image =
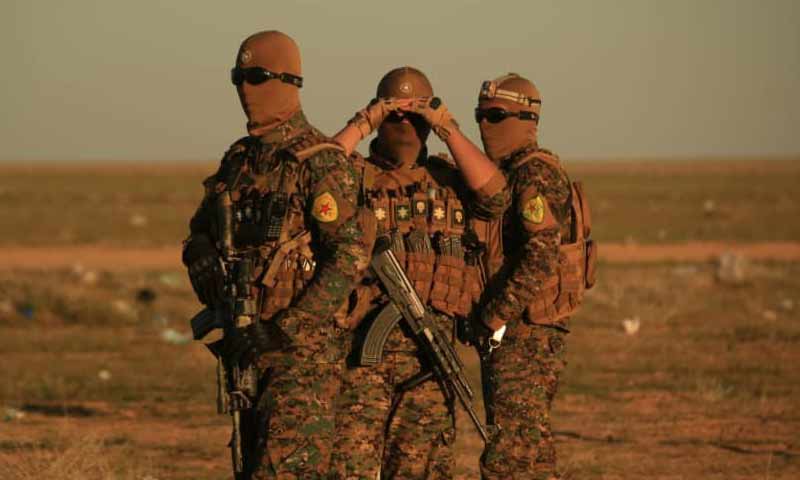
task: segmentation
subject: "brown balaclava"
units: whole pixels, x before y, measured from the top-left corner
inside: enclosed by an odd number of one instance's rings
[[[539,115],[541,110],[541,96],[535,85],[530,81],[516,74],[511,73],[495,80],[484,82],[479,95],[478,108],[483,109],[499,107],[509,112],[530,111]],[[509,117],[498,123],[492,124],[485,119],[481,121],[479,125],[482,141],[487,155],[494,161],[499,161],[525,146],[537,146],[538,121],[528,120],[521,120],[516,117]]]
[[[252,85],[245,81],[237,89],[242,107],[248,119],[247,127],[250,135],[260,135],[274,128],[287,120],[300,110],[299,90],[297,86],[283,82],[278,79],[272,79],[258,85]],[[298,76],[302,76],[299,48],[292,38],[279,31],[264,31],[252,35],[242,42],[237,55],[236,66],[240,68],[261,67],[274,73],[289,73]]]
[[[398,119],[397,115],[392,115],[380,125],[375,145],[380,156],[392,166],[408,165],[416,161],[425,143],[430,132],[430,128],[424,120],[417,115],[411,114],[402,114],[402,121],[392,121]],[[427,77],[420,70],[407,66],[392,69],[380,81],[377,88],[376,98],[405,98],[428,97],[433,96],[433,89]]]

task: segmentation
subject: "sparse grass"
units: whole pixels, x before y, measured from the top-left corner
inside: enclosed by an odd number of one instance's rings
[[[800,223],[789,220],[800,217],[800,161],[779,161],[739,160],[708,162],[565,162],[572,177],[583,181],[592,206],[595,228],[594,235],[597,240],[618,242],[632,240],[642,243],[683,242],[692,240],[763,241],[800,241]],[[179,164],[159,163],[58,164],[0,164],[0,245],[54,245],[99,244],[123,246],[151,246],[178,245],[188,232],[188,221],[203,194],[201,180],[216,170],[216,162]],[[146,223],[136,227],[137,219]],[[712,209],[705,210],[710,200]]]
[[[126,442],[119,443],[120,436],[103,439],[91,436],[80,438],[61,439],[58,447],[46,443],[33,444],[6,442],[0,456],[0,477],[10,480],[37,480],[42,479],[87,480],[157,480],[155,476],[149,474],[147,469],[114,451],[120,449]]]

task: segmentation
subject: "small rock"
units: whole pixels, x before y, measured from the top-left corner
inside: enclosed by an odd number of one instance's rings
[[[164,285],[171,287],[178,287],[181,283],[184,277],[176,273],[165,273],[159,276],[159,282]]]
[[[98,276],[97,272],[92,270],[88,270],[83,273],[80,278],[82,282],[86,285],[95,285],[98,280]]]
[[[8,422],[12,421],[19,420],[25,417],[25,412],[21,411],[21,410],[10,407],[6,407],[4,413],[3,419]]]
[[[120,315],[127,317],[136,317],[136,312],[132,305],[128,302],[122,299],[118,299],[113,301],[111,305],[114,312]]]
[[[622,325],[626,334],[633,335],[637,334],[640,328],[640,320],[638,316],[631,318],[627,318],[622,321]]]
[[[773,321],[778,319],[777,314],[775,311],[771,310],[764,310],[762,313],[763,318],[766,320]]]
[[[70,272],[73,276],[77,278],[81,278],[85,272],[86,270],[83,264],[82,264],[78,262],[71,265]]]
[[[112,376],[111,372],[105,369],[98,371],[98,379],[104,382],[109,381],[112,377]]]
[[[714,201],[710,199],[708,199],[704,201],[703,206],[703,210],[706,215],[709,216],[714,214],[716,210],[716,206]]]
[[[793,300],[791,299],[783,299],[780,304],[782,309],[788,312],[793,311],[795,304]]]
[[[189,334],[183,334],[173,329],[169,328],[162,331],[161,336],[162,340],[168,343],[176,345],[182,345],[190,343],[193,337]]]
[[[743,284],[747,277],[747,272],[749,264],[747,258],[743,255],[732,252],[725,252],[718,258],[717,279],[720,283],[734,285]]]
[[[141,214],[135,214],[130,217],[130,224],[135,227],[138,228],[144,227],[148,224],[148,220],[147,217]]]
[[[11,315],[14,311],[14,303],[8,300],[2,300],[4,301],[0,301],[0,315]]]

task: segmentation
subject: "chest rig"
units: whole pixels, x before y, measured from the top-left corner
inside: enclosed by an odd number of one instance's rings
[[[532,323],[545,325],[558,324],[564,319],[575,313],[582,303],[585,291],[594,286],[597,255],[597,245],[591,237],[591,214],[581,181],[568,181],[570,192],[566,206],[567,212],[567,222],[560,225],[561,241],[559,248],[558,264],[553,275],[546,278],[541,286],[541,292],[526,309],[527,320]],[[514,170],[533,160],[538,160],[557,170],[564,178],[568,178],[557,157],[547,150],[537,149],[525,154],[511,166]],[[517,220],[504,227],[503,240],[514,241],[514,232],[509,226],[518,224]],[[515,212],[515,216],[519,219],[519,212]]]
[[[327,142],[321,133],[311,130],[282,145],[267,144],[254,137],[248,137],[237,143],[226,156],[225,166],[216,176],[217,203],[216,218],[217,241],[224,258],[234,258],[243,265],[241,277],[235,281],[241,285],[249,285],[261,319],[268,319],[281,310],[288,307],[304,288],[314,275],[316,264],[311,246],[312,237],[306,216],[306,193],[301,183],[303,161],[326,148],[341,149],[338,145]]]
[[[425,165],[403,171],[383,170],[366,160],[363,164],[361,203],[374,213],[377,223],[377,234],[391,238],[393,252],[405,270],[421,299],[436,310],[449,316],[467,316],[479,298],[485,282],[481,267],[481,246],[475,233],[474,221],[454,188],[457,173],[447,166],[444,159],[432,156]]]

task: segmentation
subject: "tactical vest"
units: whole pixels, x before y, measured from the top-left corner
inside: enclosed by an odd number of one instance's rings
[[[569,235],[562,235],[557,268],[552,276],[546,278],[536,299],[526,309],[527,321],[536,324],[555,324],[576,312],[582,302],[585,290],[592,288],[595,282],[595,276],[597,256],[597,244],[590,238],[591,230],[591,219],[590,210],[583,189],[582,183],[578,181],[570,182],[569,210],[570,216]],[[535,158],[551,166],[567,177],[557,157],[549,155],[547,151],[535,151],[514,162],[512,168],[516,169]]]
[[[254,295],[260,295],[260,317],[265,320],[289,306],[315,275],[316,264],[311,246],[312,237],[306,210],[306,192],[300,192],[301,170],[305,160],[324,150],[343,150],[341,146],[331,142],[321,133],[313,128],[278,148],[262,143],[257,137],[246,137],[234,144],[227,154],[220,172],[206,180],[206,188],[214,188],[218,201],[217,215],[212,225],[218,246],[223,253],[227,249],[236,256],[251,255],[256,259],[253,271]]]
[[[485,277],[480,256],[482,251],[475,227],[480,222],[472,218],[454,189],[452,182],[436,180],[435,172],[453,175],[446,159],[438,156],[430,157],[425,167],[418,167],[414,181],[404,185],[389,181],[393,172],[383,170],[355,155],[354,161],[363,171],[360,203],[373,212],[377,221],[377,234],[391,237],[393,251],[408,275],[421,299],[438,312],[451,316],[467,316],[479,299],[485,283]],[[367,313],[362,309],[356,316]],[[359,322],[360,317],[350,321]]]

